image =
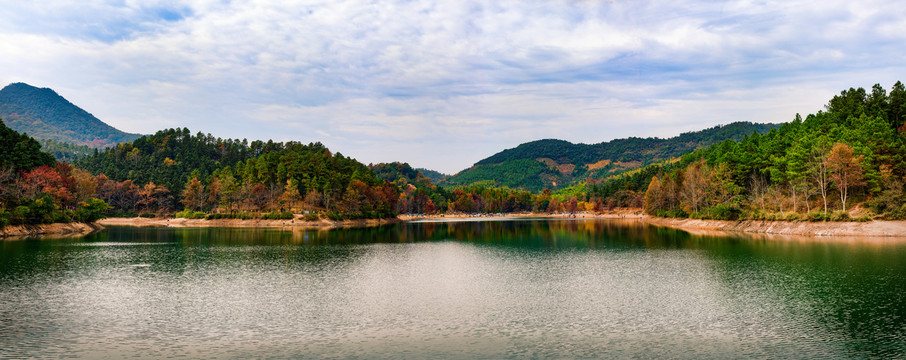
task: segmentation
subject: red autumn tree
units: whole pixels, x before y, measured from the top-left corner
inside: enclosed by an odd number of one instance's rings
[[[73,182],[71,178],[67,179],[57,169],[44,165],[33,169],[23,174],[19,181],[19,185],[23,191],[25,196],[32,198],[37,198],[41,192],[51,196],[57,204],[64,205],[70,205],[73,197],[69,187]],[[67,165],[59,169],[68,175],[68,170],[72,169]]]

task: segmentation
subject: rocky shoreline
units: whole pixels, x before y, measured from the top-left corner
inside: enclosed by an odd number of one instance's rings
[[[53,224],[21,225],[13,225],[0,228],[0,238],[15,239],[42,236],[77,237],[83,236],[103,229],[103,225],[96,223],[57,223]]]
[[[801,222],[745,220],[736,221],[663,218],[648,216],[611,214],[579,216],[578,218],[616,219],[620,218],[633,219],[652,225],[678,229],[699,235],[719,235],[723,233],[742,233],[796,236],[839,237],[906,237],[906,221],[834,222]],[[6,226],[0,229],[0,238],[21,238],[43,236],[76,237],[83,236],[103,229],[107,226],[160,227],[250,227],[288,228],[299,229],[325,229],[347,227],[361,227],[378,226],[422,219],[402,217],[393,219],[379,219],[332,221],[323,219],[316,221],[293,220],[227,219],[206,220],[202,219],[167,218],[114,218],[102,219],[95,223],[72,223]],[[436,220],[446,219],[451,220],[459,218],[451,216],[446,218],[432,218]],[[565,217],[567,216],[545,215],[543,217]],[[518,214],[523,218],[528,214]]]
[[[756,233],[779,235],[829,237],[906,237],[906,221],[835,222],[802,222],[746,220],[736,221],[663,218],[646,216],[642,221],[654,225],[679,229],[695,234],[715,234],[715,232]]]
[[[99,220],[98,224],[105,226],[161,227],[247,227],[251,228],[258,227],[283,228],[283,227],[323,229],[341,227],[358,227],[377,226],[398,223],[401,219],[367,219],[336,221],[322,219],[315,221],[306,221],[299,219],[288,220],[234,219],[215,219],[211,220],[201,219],[169,218],[147,218],[136,217],[132,218],[110,218]]]

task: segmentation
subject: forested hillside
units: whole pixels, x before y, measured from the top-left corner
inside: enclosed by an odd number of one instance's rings
[[[39,166],[52,165],[55,163],[54,159],[51,155],[41,151],[41,145],[34,139],[24,134],[21,134],[6,126],[0,118],[0,170],[4,170],[14,172],[19,172],[32,169]]]
[[[71,143],[45,139],[43,140],[39,140],[42,150],[54,156],[57,161],[71,163],[78,159],[89,156],[95,153],[98,150],[85,145],[78,145]]]
[[[775,124],[758,124],[746,122],[737,122],[700,131],[684,133],[670,139],[650,138],[629,138],[594,144],[574,144],[566,141],[550,139],[534,141],[498,153],[478,162],[472,167],[444,180],[443,185],[454,186],[478,183],[493,186],[502,186],[537,191],[546,188],[556,189],[573,185],[588,178],[601,179],[650,164],[667,160],[695,150],[703,148],[727,139],[738,140],[754,132],[763,133],[779,126]]]
[[[0,225],[65,221],[88,221],[101,217],[110,206],[116,215],[167,215],[216,218],[291,218],[303,211],[309,221],[324,216],[334,219],[388,217],[400,213],[425,214],[450,212],[477,213],[606,211],[615,208],[642,208],[654,215],[722,219],[841,220],[852,218],[867,220],[874,218],[906,219],[906,88],[898,81],[889,92],[877,84],[870,92],[862,88],[845,90],[831,99],[823,110],[778,126],[738,123],[668,139],[626,139],[610,142],[625,147],[608,153],[622,163],[635,162],[635,167],[623,166],[621,172],[561,162],[595,160],[566,141],[546,140],[508,151],[500,164],[484,164],[455,176],[470,183],[446,190],[406,163],[385,163],[367,166],[315,143],[232,140],[199,133],[192,135],[188,129],[168,129],[76,159],[73,166],[55,160],[34,139],[0,124]],[[526,187],[548,188],[544,175],[561,182],[565,177],[568,169],[573,183],[558,190],[526,191]],[[667,155],[684,149],[698,149],[678,157]],[[724,139],[706,149],[695,145]],[[526,156],[549,156],[534,160]],[[764,134],[764,127],[775,127]]]
[[[421,173],[435,183],[441,182],[445,179],[450,176],[437,171],[423,168],[415,168],[415,170]]]
[[[216,138],[200,133],[193,135],[186,128],[163,130],[76,161],[76,165],[115,182],[128,182],[119,195],[108,200],[114,207],[147,212],[167,212],[184,208],[192,211],[209,212],[223,211],[230,213],[267,211],[322,210],[337,217],[386,217],[394,214],[398,191],[393,184],[382,182],[364,165],[339,153],[334,154],[318,142],[306,145],[296,142],[282,143],[225,139]],[[159,194],[146,201],[137,201],[143,190]]]
[[[878,84],[869,91],[862,88],[845,90],[830,100],[824,110],[801,118],[798,114],[793,121],[765,134],[753,134],[738,142],[727,141],[684,157],[682,164],[658,172],[646,187],[644,198],[645,208],[649,213],[668,216],[727,219],[738,218],[804,220],[843,220],[852,216],[868,219],[876,216],[893,219],[906,219],[906,142],[904,120],[906,116],[906,90],[901,82],[896,82],[889,93]]]
[[[380,179],[393,183],[401,191],[398,209],[400,213],[414,213],[418,214],[433,213],[437,211],[446,211],[450,194],[442,188],[435,185],[431,179],[427,177],[418,169],[414,169],[407,163],[381,163],[369,167]]]
[[[0,120],[0,227],[11,225],[82,221],[94,221],[101,217],[107,209],[107,204],[95,197],[95,187],[91,186],[91,176],[86,172],[73,168],[65,163],[57,163],[51,155],[42,151],[38,142],[25,134],[21,134],[7,127]]]
[[[550,158],[561,164],[591,164],[606,159],[613,161],[624,161],[657,162],[669,159],[728,139],[737,141],[754,132],[764,133],[779,126],[778,124],[766,124],[746,122],[735,122],[698,131],[683,133],[675,137],[666,139],[632,137],[594,144],[574,144],[566,141],[549,139],[530,142],[500,152],[476,163],[476,165],[501,163],[508,160]]]
[[[114,128],[98,119],[94,116],[65,99],[49,88],[38,88],[22,83],[13,83],[0,90],[0,116],[9,127],[20,132],[24,132],[37,139],[44,140],[52,140],[99,148],[112,146],[118,143],[132,141],[141,135],[126,133]]]
[[[247,160],[264,153],[276,150],[278,145],[272,142],[266,143],[258,141],[250,144],[246,141],[216,138],[200,133],[192,135],[187,128],[162,130],[152,135],[141,137],[130,143],[124,143],[93,155],[78,160],[73,164],[97,174],[104,174],[111,179],[119,181],[130,180],[138,184],[145,184],[150,182],[167,187],[171,191],[177,193],[181,192],[190,174],[195,172],[195,176],[206,178],[212,175],[214,171],[226,166],[233,166],[239,162]]]

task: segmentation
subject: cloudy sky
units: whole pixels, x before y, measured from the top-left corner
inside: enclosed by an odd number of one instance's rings
[[[906,80],[906,7],[895,1],[692,1],[583,0],[509,1],[405,1],[165,0],[159,1],[49,0],[45,1],[7,1],[0,8],[0,83],[22,82],[50,88],[115,127],[129,132],[152,133],[162,128],[183,127],[226,138],[320,141],[335,150],[366,163],[396,161],[453,173],[503,149],[544,137],[591,143],[629,136],[664,137],[735,121],[780,122],[820,110],[829,98],[844,88],[881,84],[888,89],[896,80]]]

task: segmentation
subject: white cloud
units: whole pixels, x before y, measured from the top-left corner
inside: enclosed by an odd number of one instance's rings
[[[307,1],[90,1],[16,2],[0,9],[0,40],[5,54],[0,59],[0,82],[23,81],[56,89],[72,101],[120,129],[149,133],[164,127],[186,127],[224,137],[317,141],[367,162],[399,160],[452,172],[519,142],[555,137],[573,141],[596,142],[627,136],[669,136],[735,120],[780,121],[817,110],[830,95],[850,86],[890,85],[902,72],[906,8],[890,2],[808,1],[645,2],[633,1]]]

